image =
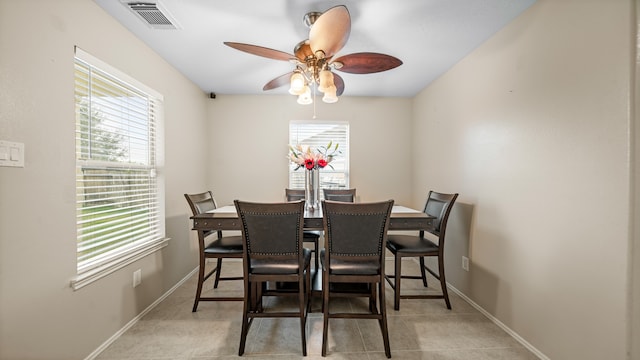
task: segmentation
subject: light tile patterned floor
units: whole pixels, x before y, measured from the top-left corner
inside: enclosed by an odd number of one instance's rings
[[[201,302],[196,313],[191,312],[198,275],[194,275],[99,355],[96,360],[185,360],[189,359],[206,360],[237,358],[241,322],[242,302]],[[538,358],[454,293],[450,292],[452,310],[447,310],[443,300],[419,300],[403,299],[399,311],[393,311],[392,290],[387,286],[387,308],[392,358],[414,360],[534,360]],[[298,319],[255,319],[249,332],[244,357],[255,359],[321,359],[322,326],[321,299],[314,299],[313,308],[317,311],[309,314],[307,325],[307,358],[301,356],[301,345]],[[385,358],[381,334],[376,320],[331,319],[329,327],[328,359],[358,359],[381,360]],[[242,281],[222,281],[218,289],[212,290],[212,282],[205,283],[205,292],[242,295]],[[403,280],[403,291],[439,291],[439,284],[433,278],[428,289],[422,288],[420,281]],[[332,306],[354,309],[364,304],[361,299],[338,299]],[[241,274],[241,261],[227,261],[223,267],[225,275]],[[403,272],[417,270],[417,264],[411,260],[404,260]],[[273,299],[268,305],[288,306]],[[387,267],[392,266],[392,261],[388,261]]]

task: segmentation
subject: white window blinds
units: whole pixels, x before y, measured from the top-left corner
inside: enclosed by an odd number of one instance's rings
[[[331,142],[339,145],[340,154],[334,158],[330,165],[320,170],[320,188],[349,188],[349,126],[347,122],[327,122],[291,121],[289,131],[289,144],[293,146],[302,145],[303,147],[310,146],[311,150],[315,151],[322,146],[326,146]],[[289,188],[298,189],[304,188],[304,182],[305,176],[303,167],[295,171],[296,165],[290,163],[289,172]]]
[[[76,207],[77,229],[77,262],[78,274],[123,263],[127,259],[135,259],[165,239],[164,222],[163,190],[157,176],[159,140],[158,129],[162,112],[162,98],[150,90],[145,91],[143,85],[121,80],[127,76],[112,69],[104,70],[105,65],[84,52],[79,54],[77,48],[75,63],[76,145]]]

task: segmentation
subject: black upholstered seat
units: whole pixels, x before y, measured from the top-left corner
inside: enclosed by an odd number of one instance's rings
[[[251,261],[251,269],[254,274],[297,274],[299,266],[298,259],[290,259],[284,260],[274,261],[270,259],[255,259]],[[311,257],[311,250],[309,249],[303,248],[303,256],[306,260]]]
[[[214,289],[218,287],[219,281],[230,280],[242,280],[242,277],[221,277],[222,261],[225,258],[242,258],[242,237],[238,235],[236,236],[223,236],[222,231],[198,231],[199,253],[199,264],[198,283],[193,307],[191,311],[196,312],[200,301],[241,301],[243,297],[201,297],[202,290],[204,282],[215,273]],[[217,205],[211,191],[195,194],[184,194],[185,197],[192,211],[193,215],[204,213],[208,211],[216,209]],[[217,264],[212,270],[205,274],[206,262],[206,258],[217,258]]]
[[[204,250],[205,254],[222,254],[235,255],[242,252],[242,247],[241,236],[228,236],[216,239],[206,246]]]
[[[300,333],[302,345],[302,352],[306,357],[306,323],[310,298],[310,272],[311,251],[303,247],[304,201],[280,203],[254,203],[235,200],[236,209],[242,224],[244,295],[243,317],[240,344],[238,354],[243,355],[249,328],[254,318],[273,317],[298,317],[300,321]],[[272,310],[263,306],[263,296],[297,296],[298,304],[296,311]],[[294,285],[281,287],[281,283]]]
[[[325,240],[325,248],[322,252],[323,300],[323,313],[324,317],[322,351],[322,356],[326,356],[329,320],[331,318],[377,319],[381,330],[386,357],[391,357],[387,325],[384,280],[384,262],[385,246],[393,200],[373,203],[361,203],[339,202],[326,200],[322,202]],[[369,301],[369,312],[331,312],[329,305],[331,298],[350,296],[368,297]]]
[[[415,235],[393,234],[388,236],[386,247],[394,256],[395,269],[394,274],[384,276],[394,291],[394,309],[399,311],[400,299],[444,299],[448,309],[451,309],[446,284],[444,264],[444,248],[446,231],[449,215],[457,198],[458,194],[447,194],[430,191],[425,205],[424,212],[436,217],[432,228],[421,231]],[[422,279],[423,285],[427,288],[426,270],[440,281],[442,295],[424,294],[405,295],[401,293],[401,279]],[[418,257],[421,272],[420,276],[414,275],[402,275],[402,257]],[[428,256],[438,257],[438,273],[426,266],[424,258]],[[425,231],[433,235],[433,240],[425,237]]]
[[[339,259],[333,259],[332,263],[331,268],[332,273],[338,275],[347,275],[351,274],[360,275],[376,275],[379,271],[379,265],[376,260]],[[324,256],[324,250],[321,251],[321,256]]]
[[[437,253],[439,249],[439,246],[430,240],[423,237],[398,234],[389,235],[393,238],[393,243],[387,242],[387,248],[394,253],[399,252],[410,254],[433,253]]]

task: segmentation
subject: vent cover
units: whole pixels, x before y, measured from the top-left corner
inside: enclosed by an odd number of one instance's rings
[[[179,27],[175,21],[165,9],[163,9],[159,3],[141,2],[128,2],[124,4],[149,26],[154,29],[178,29]]]

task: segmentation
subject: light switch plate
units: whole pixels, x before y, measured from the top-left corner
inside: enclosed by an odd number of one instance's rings
[[[11,167],[24,167],[24,143],[20,143],[0,140],[0,166]]]

